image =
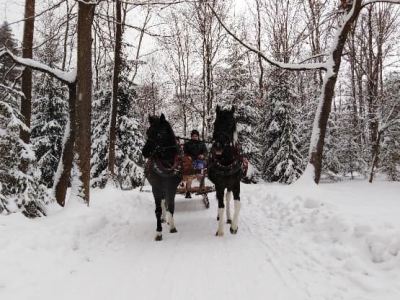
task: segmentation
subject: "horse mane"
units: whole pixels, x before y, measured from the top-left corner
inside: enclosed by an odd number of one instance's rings
[[[229,110],[228,108],[224,109],[223,109],[218,105],[217,104],[216,111],[216,118],[214,124],[213,139],[217,138],[216,137],[216,134],[226,131],[226,129],[230,129],[227,127],[232,126],[233,139],[238,139],[234,136],[237,130],[236,123],[236,121],[234,117],[235,108],[233,105]]]
[[[167,132],[173,136],[175,141],[175,134],[170,124],[166,119],[164,114],[163,113],[159,116],[149,116],[149,122],[151,126],[159,127],[163,127],[167,129]]]

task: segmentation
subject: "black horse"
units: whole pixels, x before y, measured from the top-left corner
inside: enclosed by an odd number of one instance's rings
[[[241,206],[240,199],[240,180],[243,172],[242,157],[239,149],[239,145],[237,140],[236,123],[234,116],[235,108],[227,109],[222,109],[217,105],[216,112],[216,119],[214,123],[214,130],[212,139],[213,143],[209,158],[208,177],[215,184],[216,194],[218,201],[218,227],[217,236],[223,236],[224,232],[223,227],[224,207],[224,195],[225,189],[227,189],[226,198],[226,206],[227,222],[231,224],[230,232],[235,235],[238,230],[238,219]],[[232,220],[230,213],[230,201],[232,197],[232,192],[234,199],[234,215]]]
[[[143,148],[142,153],[145,158],[148,158],[146,166],[146,176],[152,187],[152,192],[155,200],[157,225],[155,241],[162,241],[162,201],[164,198],[168,212],[168,220],[171,234],[177,232],[173,219],[175,203],[175,195],[177,187],[181,180],[181,157],[179,147],[176,141],[175,135],[169,123],[165,118],[164,113],[159,117],[153,116],[149,116],[150,126],[147,131],[147,141]]]

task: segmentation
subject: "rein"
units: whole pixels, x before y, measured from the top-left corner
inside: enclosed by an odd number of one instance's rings
[[[155,173],[163,177],[169,177],[178,175],[181,176],[182,164],[182,158],[179,150],[178,145],[164,146],[160,146],[156,141],[152,139],[148,139],[148,141],[153,142],[156,146],[150,156],[148,160],[148,166],[151,166]],[[172,164],[160,158],[160,157],[156,155],[161,153],[167,149],[172,149],[174,148],[177,150],[173,158],[174,162]]]
[[[234,148],[235,152],[234,154],[232,163],[226,165],[221,163],[220,161],[214,153],[210,156],[210,166],[214,166],[214,171],[216,172],[218,176],[227,176],[235,174],[244,168],[243,167],[243,166],[240,152],[238,143],[236,141]]]

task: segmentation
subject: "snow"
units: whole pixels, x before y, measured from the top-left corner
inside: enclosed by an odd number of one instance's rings
[[[148,185],[144,186],[145,193],[138,190],[124,191],[109,188],[92,190],[90,208],[72,199],[63,210],[55,205],[49,208],[49,217],[28,219],[19,214],[0,216],[0,299],[14,300],[114,299],[291,299],[399,300],[400,294],[400,203],[398,194],[400,183],[380,180],[371,184],[364,180],[347,180],[337,183],[321,183],[317,186],[309,181],[300,180],[289,186],[265,183],[241,186],[242,207],[238,235],[230,235],[227,223],[224,237],[216,237],[217,225],[217,205],[214,193],[210,193],[210,209],[206,209],[199,195],[187,200],[181,195],[176,196],[175,223],[179,233],[170,234],[167,225],[163,225],[163,242],[154,242],[155,228],[154,202]]]

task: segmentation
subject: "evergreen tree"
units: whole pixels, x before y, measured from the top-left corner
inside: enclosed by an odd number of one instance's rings
[[[262,131],[265,135],[261,137],[263,141],[263,147],[261,151],[263,154],[263,161],[261,173],[263,178],[267,181],[274,182],[291,183],[297,179],[302,173],[302,156],[298,149],[299,139],[296,129],[296,125],[293,118],[294,114],[294,110],[293,103],[296,96],[292,93],[292,88],[284,74],[278,74],[274,79],[270,86],[268,97],[270,102],[269,109],[270,114],[267,118],[265,123],[261,125],[266,129]]]
[[[21,120],[21,116],[18,112],[19,101],[17,100],[19,96],[15,93],[0,88],[0,214],[7,214],[17,212],[21,212],[26,216],[31,218],[41,216],[45,214],[44,207],[49,201],[49,197],[46,188],[40,182],[40,172],[37,167],[35,161],[35,156],[30,145],[23,143],[19,136],[20,127],[27,129]],[[20,171],[23,165],[26,172]]]
[[[259,117],[255,102],[256,96],[254,91],[252,78],[245,60],[245,54],[237,44],[234,42],[229,44],[229,52],[224,61],[227,67],[221,68],[217,74],[218,78],[215,82],[218,84],[218,101],[223,105],[229,106],[234,105],[236,108],[236,114],[238,137],[239,144],[241,145],[244,156],[251,162],[254,163],[257,149],[255,141],[256,141],[254,128]]]
[[[143,168],[144,163],[141,157],[141,149],[144,144],[144,139],[142,135],[138,116],[134,110],[137,99],[135,88],[128,80],[128,69],[126,67],[121,70],[118,93],[116,148],[116,160],[115,171],[118,180],[122,188],[133,188],[139,186],[143,172]],[[91,175],[92,181],[92,186],[104,187],[108,179],[108,171],[109,123],[109,116],[111,96],[111,87],[105,88],[95,93],[93,106],[92,141]]]
[[[117,138],[116,145],[116,172],[118,176],[118,180],[122,188],[134,188],[140,186],[144,163],[141,153],[141,150],[144,145],[144,139],[141,133],[141,130],[137,115],[134,110],[135,105],[137,102],[137,95],[134,88],[129,88],[128,82],[125,80],[121,82],[121,91],[118,98]]]
[[[0,59],[0,82],[4,82],[9,85],[13,83],[19,74],[19,69],[16,67],[14,62],[8,57],[4,57]],[[5,20],[0,27],[0,50],[4,47],[11,51],[11,52],[18,55],[17,46],[17,42],[15,39],[11,29],[8,23]]]
[[[92,110],[92,139],[91,172],[91,185],[94,187],[104,187],[107,182],[108,150],[108,134],[111,94],[111,87],[107,88],[94,93],[94,98]]]
[[[62,151],[62,143],[64,136],[65,126],[69,118],[68,113],[68,92],[67,87],[63,86],[61,82],[47,74],[43,73],[35,73],[34,82],[34,88],[32,100],[31,142],[36,153],[37,160],[41,170],[43,182],[49,187],[53,186],[53,178],[58,166]],[[39,33],[42,40],[47,41],[34,52],[37,59],[52,68],[56,68],[62,61],[62,51],[60,51],[60,42],[58,38],[54,37],[54,32],[59,25],[53,15],[45,17],[46,24],[40,23],[43,28]]]
[[[385,103],[382,104],[382,115],[385,116],[385,121],[381,121],[382,127],[387,126],[383,133],[383,140],[381,148],[380,162],[381,170],[391,181],[400,181],[400,105],[399,101],[400,97],[400,73],[396,72],[392,72],[388,77],[385,83]]]
[[[66,88],[61,86],[58,81],[46,74],[42,74],[37,78],[35,86],[36,86],[33,104],[33,111],[31,140],[41,170],[43,183],[52,188],[54,175],[57,170],[58,163],[61,156],[62,148],[62,143],[64,134],[65,126],[68,120],[68,105],[66,97],[63,93]]]
[[[323,159],[324,163],[322,169],[323,174],[333,181],[340,180],[342,175],[349,175],[352,179],[356,175],[366,175],[367,166],[366,159],[366,152],[360,137],[362,136],[362,124],[355,126],[350,103],[344,104],[340,111],[332,113],[327,129],[327,134],[325,142],[325,149]]]

